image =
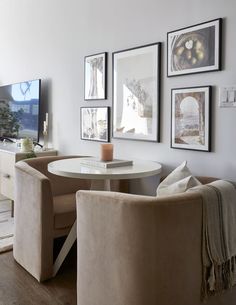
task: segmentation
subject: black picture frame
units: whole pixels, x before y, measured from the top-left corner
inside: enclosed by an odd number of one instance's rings
[[[198,86],[196,87],[175,88],[171,90],[171,148],[211,152],[211,106],[212,86]]]
[[[93,107],[81,107],[80,110],[80,130],[81,140],[97,141],[102,142],[109,142],[110,140],[110,107],[100,106],[95,106]]]
[[[160,79],[161,65],[160,61],[161,57],[161,42],[157,42],[149,44],[118,51],[112,53],[112,85],[113,93],[112,108],[113,112],[112,117],[112,138],[155,142],[159,142],[160,138]]]
[[[84,100],[86,101],[97,100],[103,100],[107,99],[107,56],[108,58],[107,52],[102,52],[104,53],[99,53],[91,55],[85,56],[84,61]]]
[[[174,76],[198,73],[217,71],[221,70],[222,40],[222,18],[212,20],[173,31],[167,33],[167,76],[170,77]]]

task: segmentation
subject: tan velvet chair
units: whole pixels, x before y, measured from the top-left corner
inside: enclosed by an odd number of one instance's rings
[[[29,159],[17,162],[15,166],[16,183],[15,188],[15,228],[13,252],[15,260],[39,281],[43,281],[52,277],[53,269],[53,242],[55,238],[67,235],[76,217],[76,201],[75,194],[77,190],[82,189],[86,190],[90,188],[90,181],[86,180],[62,177],[51,174],[47,170],[48,163],[57,160],[80,156],[70,156],[66,157],[60,156],[53,156],[51,157],[44,157]]]
[[[77,269],[77,300],[79,305],[196,305],[200,305],[202,269],[201,257],[202,221],[202,196],[195,192],[185,193],[161,198],[119,193],[115,192],[79,191],[77,195],[77,234],[79,242],[77,245],[78,249]],[[234,305],[236,298],[236,287],[221,295],[212,297],[205,303],[211,305]],[[205,178],[204,182],[211,182],[211,178]]]

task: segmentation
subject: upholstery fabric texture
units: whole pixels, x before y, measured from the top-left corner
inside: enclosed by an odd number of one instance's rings
[[[187,166],[187,161],[185,161],[169,174],[159,185],[156,192],[157,196],[162,196],[171,195],[184,192],[188,189],[194,187],[198,185],[201,185],[200,181],[192,175],[188,167]]]
[[[77,228],[78,240],[77,247],[78,251],[77,266],[77,304],[82,305],[169,305],[201,305],[202,263],[202,226],[203,200],[200,192],[187,192],[170,196],[156,197],[126,194],[112,192],[80,191],[76,193],[77,203]],[[236,288],[235,287],[221,295],[213,296],[207,300],[207,305],[234,305],[236,297]],[[214,178],[199,178],[200,181],[211,182]]]
[[[56,196],[53,197],[54,219],[54,229],[60,229],[67,228],[72,226],[76,218],[76,206],[75,193],[71,193],[73,194],[68,194],[64,195]]]

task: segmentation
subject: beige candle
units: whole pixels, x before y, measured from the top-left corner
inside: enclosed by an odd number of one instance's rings
[[[104,161],[112,161],[113,159],[113,144],[109,143],[107,144],[101,144],[101,160]]]

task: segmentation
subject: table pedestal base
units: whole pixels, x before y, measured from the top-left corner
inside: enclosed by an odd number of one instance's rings
[[[54,263],[53,268],[53,277],[56,275],[66,257],[73,245],[76,240],[76,233],[77,225],[77,221],[75,221],[64,243]]]
[[[76,219],[63,245],[54,263],[53,268],[53,277],[56,276],[56,275],[62,264],[77,238],[77,222]],[[91,190],[99,190],[110,191],[111,189],[110,183],[110,179],[105,179],[107,180],[92,180],[91,183]]]
[[[110,179],[107,179],[103,180],[93,180],[91,181],[91,185],[90,189],[93,190],[109,191],[111,190],[111,186]]]

